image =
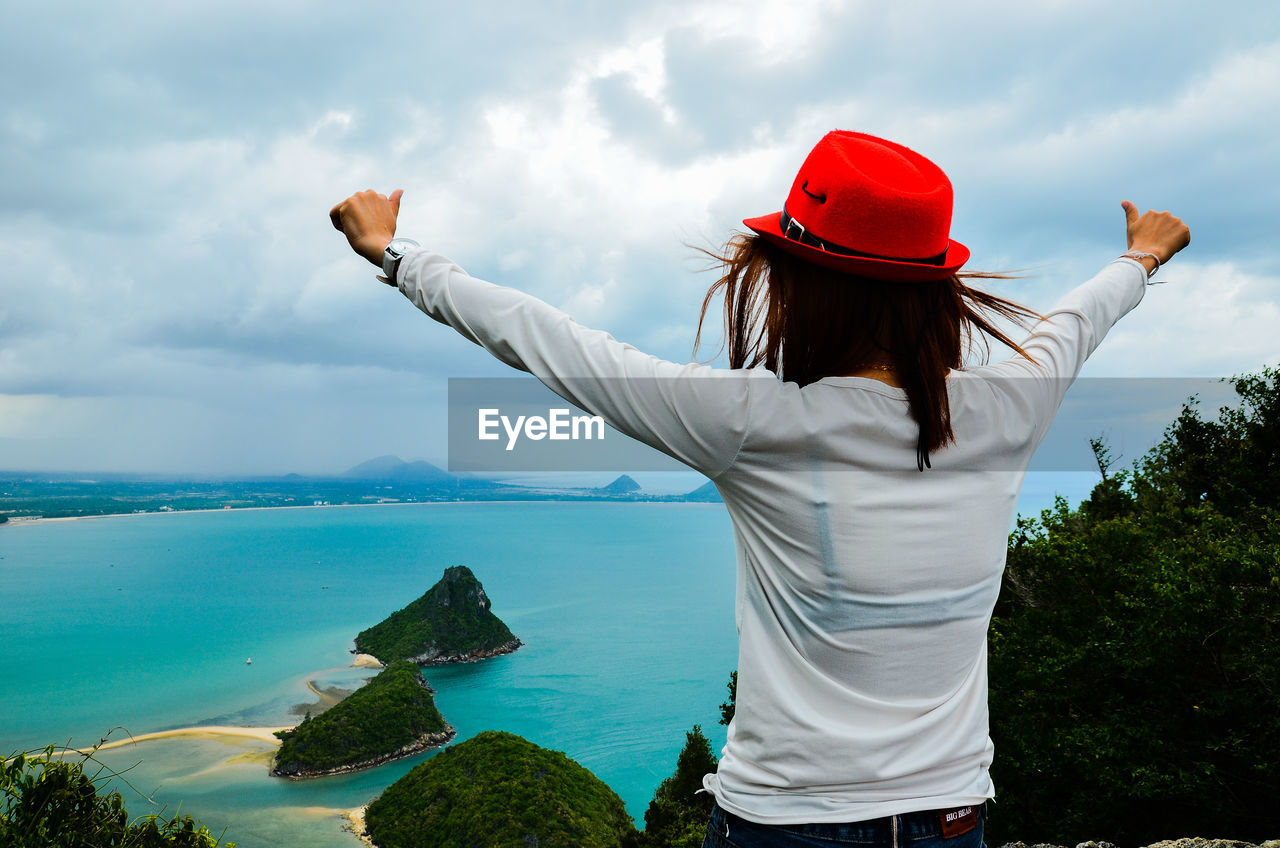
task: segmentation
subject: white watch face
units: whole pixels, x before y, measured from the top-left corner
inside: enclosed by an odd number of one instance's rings
[[[384,251],[382,266],[385,275],[389,281],[394,280],[394,273],[397,262],[409,248],[419,246],[417,242],[404,238],[394,238],[387,246]]]
[[[417,242],[406,238],[394,238],[387,246],[386,251],[397,258],[403,255],[408,248],[420,246]]]

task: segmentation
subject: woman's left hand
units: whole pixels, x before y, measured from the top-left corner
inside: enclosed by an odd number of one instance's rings
[[[356,193],[333,207],[329,214],[334,227],[345,234],[352,249],[373,264],[380,267],[386,245],[394,238],[402,190],[396,189],[389,197],[370,190]]]

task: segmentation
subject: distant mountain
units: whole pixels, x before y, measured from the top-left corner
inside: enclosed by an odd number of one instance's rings
[[[602,494],[624,494],[637,491],[641,489],[640,485],[632,478],[626,474],[622,474],[608,485],[601,487],[592,488],[590,491]]]
[[[424,665],[471,661],[514,651],[523,644],[490,609],[490,601],[479,581],[467,566],[455,566],[446,569],[441,580],[415,601],[357,636],[355,642],[358,651],[372,655],[385,663],[407,658]]]
[[[343,473],[343,478],[385,482],[452,484],[456,482],[457,478],[437,466],[422,460],[407,463],[396,456],[386,455],[363,462]]]
[[[722,502],[722,497],[712,481],[708,482],[682,496],[682,500],[694,502]]]

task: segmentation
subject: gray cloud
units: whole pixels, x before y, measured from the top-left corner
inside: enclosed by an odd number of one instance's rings
[[[1254,369],[1270,357],[1280,274],[1270,247],[1280,204],[1280,25],[1265,2],[1167,15],[1159,4],[861,4],[799,0],[787,3],[652,3],[631,7],[561,2],[402,9],[393,15],[299,3],[135,4],[126,19],[115,7],[78,3],[8,9],[0,46],[0,467],[165,470],[328,471],[386,452],[443,459],[443,380],[507,372],[477,348],[439,327],[372,281],[374,269],[351,255],[325,218],[330,205],[358,188],[407,189],[401,230],[449,254],[476,275],[525,289],[654,354],[686,362],[707,276],[695,276],[686,242],[721,242],[744,217],[778,209],[802,158],[822,131],[839,126],[897,137],[941,162],[957,186],[956,235],[973,247],[975,268],[1035,268],[1035,278],[999,284],[1004,292],[1042,308],[1121,247],[1120,198],[1178,212],[1194,227],[1195,243],[1089,365],[1097,373],[1171,376]],[[388,430],[370,420],[419,423]]]

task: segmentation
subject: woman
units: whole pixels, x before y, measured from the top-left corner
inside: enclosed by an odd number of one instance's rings
[[[712,478],[732,516],[738,558],[737,607],[739,642],[737,708],[717,772],[703,781],[716,800],[706,846],[900,844],[980,845],[986,799],[993,797],[986,699],[986,631],[999,589],[1008,535],[1025,469],[1072,380],[1113,323],[1140,302],[1150,275],[1190,241],[1179,219],[1124,203],[1129,249],[1043,316],[966,286],[959,272],[970,252],[950,237],[952,185],[936,164],[904,146],[866,134],[838,131],[823,137],[802,165],[782,211],[743,222],[756,234],[733,239],[722,258],[726,269],[702,306],[723,289],[730,369],[671,363],[643,354],[525,294],[474,279],[440,255],[393,241],[400,194],[358,193],[330,211],[334,225],[420,309],[619,429]],[[963,343],[986,334],[1009,344],[1017,355],[994,365],[963,368]],[[1040,319],[1027,339],[1015,346],[983,314]]]

